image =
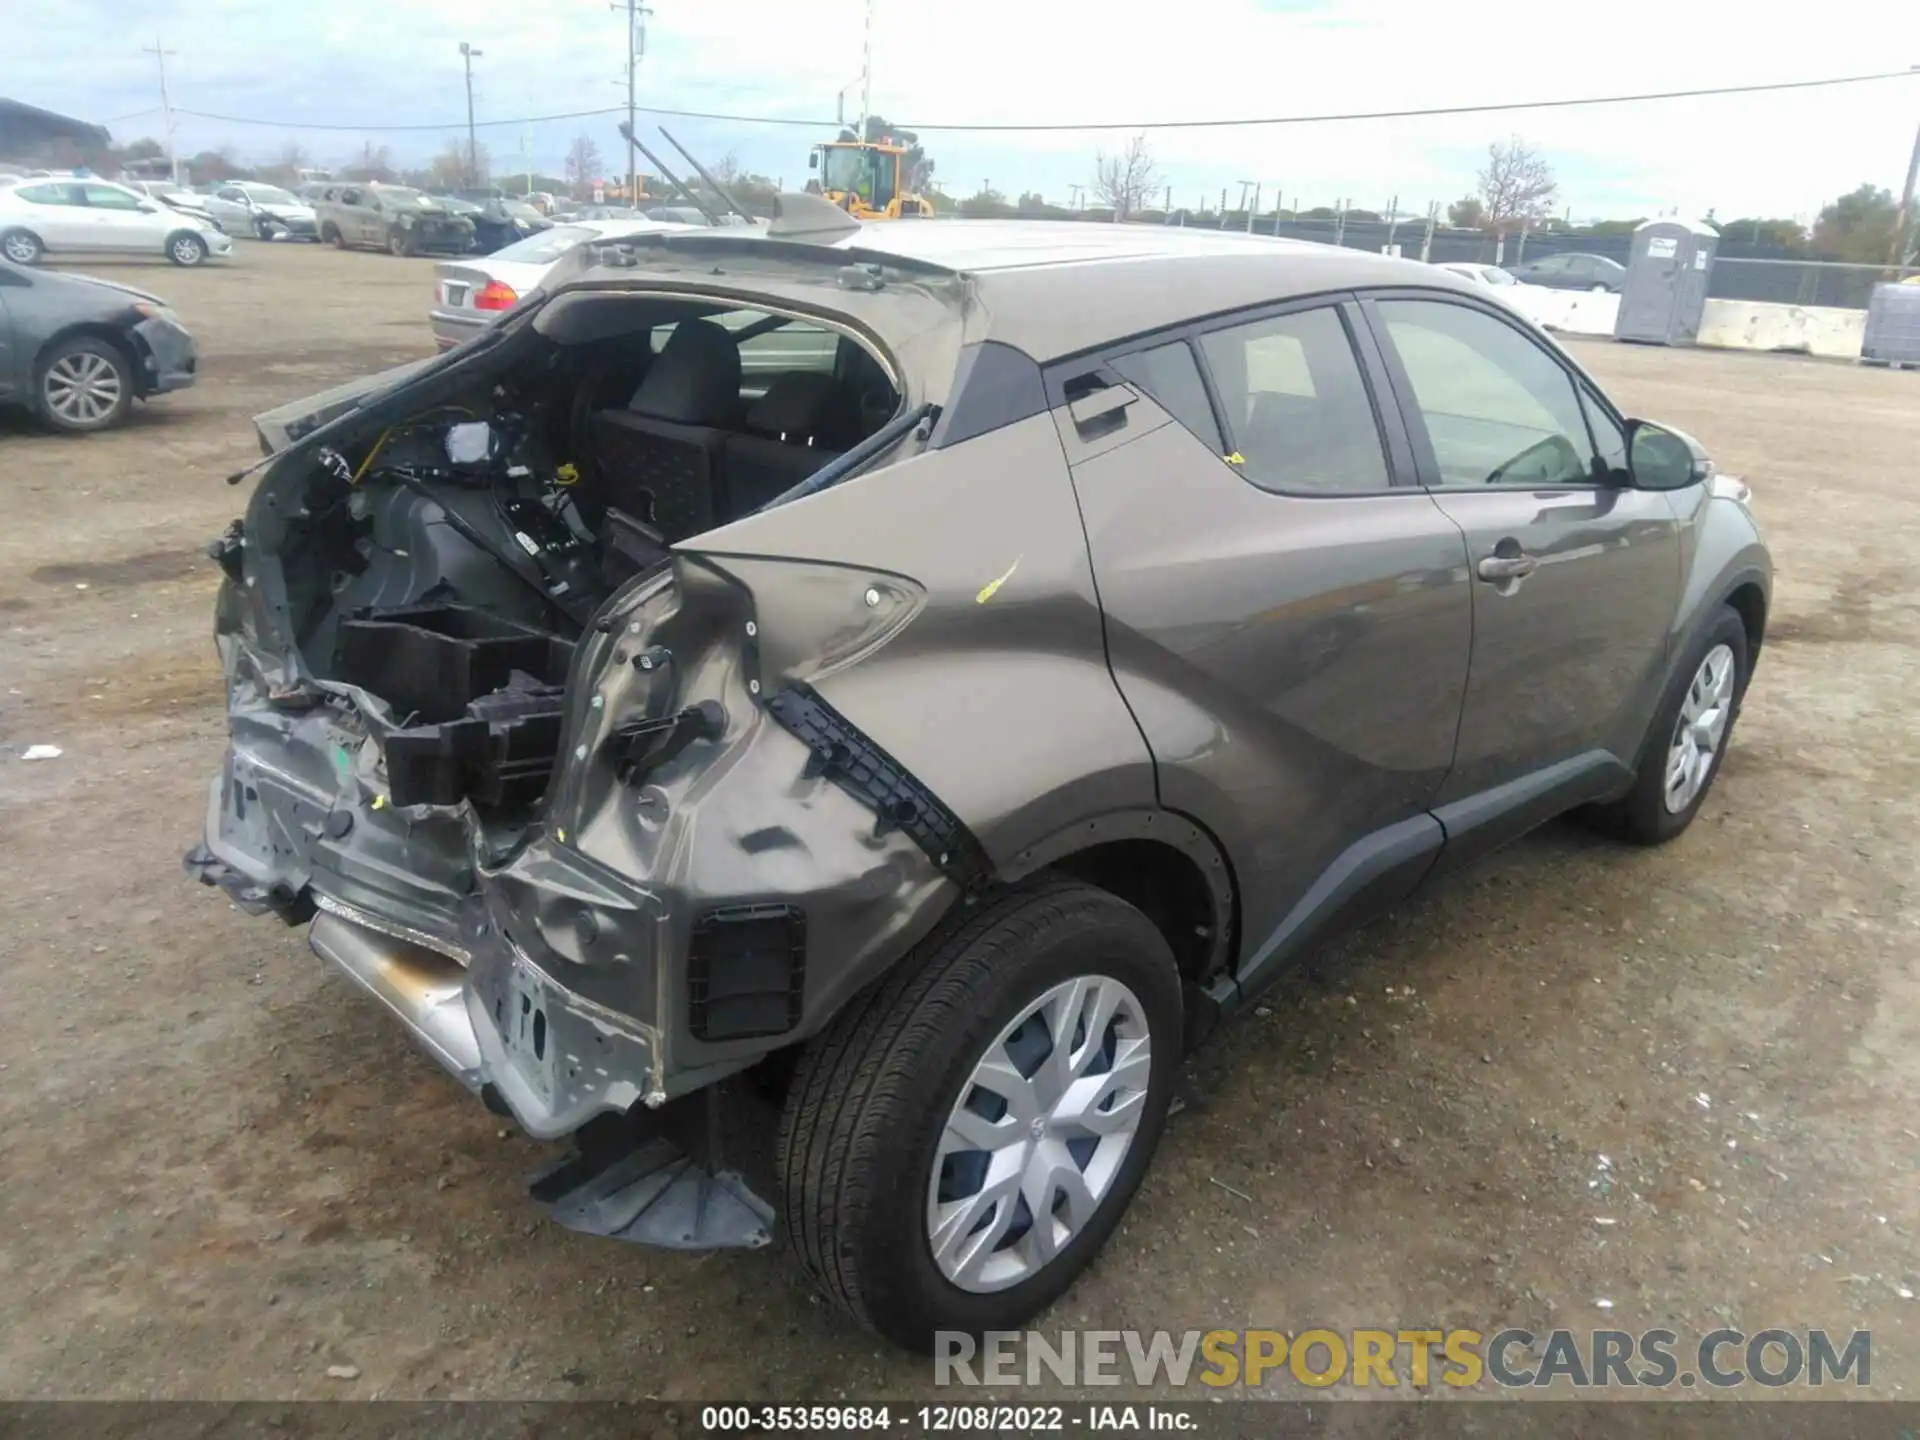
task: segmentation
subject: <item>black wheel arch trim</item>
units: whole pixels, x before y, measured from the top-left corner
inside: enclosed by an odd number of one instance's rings
[[[1162,808],[1128,807],[1085,818],[1032,842],[1002,864],[998,878],[1008,884],[1017,883],[1046,868],[1092,848],[1118,841],[1136,840],[1160,843],[1188,858],[1205,881],[1213,914],[1209,952],[1200,974],[1208,979],[1231,971],[1238,929],[1237,890],[1231,861],[1215,838],[1195,821],[1178,812]]]

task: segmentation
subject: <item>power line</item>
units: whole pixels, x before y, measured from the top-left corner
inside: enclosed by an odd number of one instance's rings
[[[1022,123],[963,123],[899,122],[900,128],[920,132],[959,133],[1045,133],[1102,131],[1143,131],[1250,127],[1349,122],[1582,107],[1838,87],[1894,79],[1913,79],[1915,72],[1906,70],[1815,79],[1610,95],[1359,112],[1341,112],[1279,116],[1171,120]],[[459,129],[460,121],[382,125],[284,121],[226,115],[175,107],[173,113],[222,123],[294,130],[391,133]],[[744,115],[636,105],[636,111],[649,115],[740,124],[829,128],[839,122],[812,118]],[[625,105],[479,122],[480,127],[527,125],[625,113]]]

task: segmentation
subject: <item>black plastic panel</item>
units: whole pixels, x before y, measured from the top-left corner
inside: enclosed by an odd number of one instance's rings
[[[877,836],[897,828],[907,834],[949,879],[969,890],[989,879],[991,867],[982,847],[965,824],[922,783],[803,682],[796,682],[767,701],[771,715],[805,744],[811,753],[805,772],[809,777],[823,775],[874,810]]]
[[[333,678],[364,688],[389,704],[402,727],[384,737],[390,799],[395,805],[450,805],[469,798],[486,807],[517,808],[537,802],[547,783],[560,739],[565,679],[574,648],[570,642],[470,607],[446,605],[382,612],[345,621],[339,631]]]
[[[712,1042],[782,1034],[794,1028],[801,1018],[805,976],[806,924],[804,911],[796,906],[779,903],[722,907],[702,913],[692,927],[688,966],[690,1032],[698,1039]]]

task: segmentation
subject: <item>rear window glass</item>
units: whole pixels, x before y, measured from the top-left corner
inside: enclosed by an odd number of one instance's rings
[[[1146,391],[1159,405],[1218,454],[1224,449],[1216,420],[1190,347],[1184,342],[1177,342],[1117,358],[1111,367],[1123,377]]]
[[[1320,307],[1214,331],[1199,341],[1226,415],[1237,466],[1248,480],[1263,488],[1295,493],[1368,493],[1386,489],[1390,483],[1380,435],[1358,363],[1339,315],[1330,307]]]

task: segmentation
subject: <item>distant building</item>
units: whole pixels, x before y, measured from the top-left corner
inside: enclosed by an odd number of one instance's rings
[[[109,132],[103,127],[67,117],[16,101],[0,98],[0,160],[39,163],[54,167],[70,167],[98,157],[110,144]]]

